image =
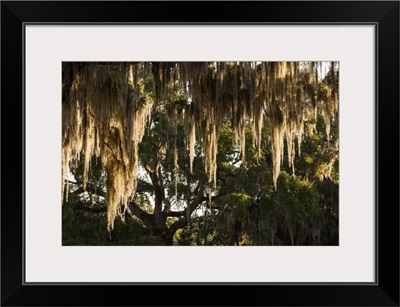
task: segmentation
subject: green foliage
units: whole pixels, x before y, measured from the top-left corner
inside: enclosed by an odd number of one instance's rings
[[[322,115],[318,113],[317,115],[316,128],[316,133],[305,137],[301,145],[301,155],[296,155],[294,163],[295,167],[295,173],[300,176],[312,182],[317,180],[322,181],[325,177],[337,184],[339,182],[338,155],[338,149],[334,145],[338,138],[337,127],[337,122],[333,121],[331,123],[331,139],[329,143],[325,131],[325,123]],[[291,169],[287,165],[287,160],[285,158],[282,169],[287,172],[291,172]]]
[[[143,83],[143,89],[145,94],[153,100],[155,100],[155,94],[154,81],[151,74],[148,74],[145,79]]]
[[[307,181],[301,180],[284,172],[281,172],[278,182],[278,188],[276,192],[271,195],[271,200],[277,207],[282,209],[295,224],[301,223],[305,221],[313,221],[317,227],[323,227],[323,213],[318,203],[318,193],[314,186],[314,184]]]
[[[136,246],[147,245],[163,245],[159,237],[149,235],[148,232],[140,222],[129,217],[123,224],[119,219],[116,220],[115,227],[112,233],[112,240],[109,240],[109,235],[104,226],[107,221],[106,213],[97,213],[87,212],[80,210],[75,210],[72,205],[68,204],[63,206],[62,215],[62,244],[65,245],[122,245],[127,246],[132,245]]]
[[[169,92],[167,98],[167,102],[166,107],[169,108],[174,107],[174,106],[180,111],[185,107],[190,104],[189,101],[189,96],[187,92],[181,89],[177,89],[177,90]]]
[[[72,206],[65,204],[62,209],[62,245],[98,245],[106,241],[107,237],[104,232],[104,222],[106,222],[106,218],[104,214],[100,217],[95,215],[73,210]]]
[[[248,195],[241,193],[230,193],[230,194],[223,196],[219,201],[220,204],[232,212],[234,218],[241,222],[247,222],[249,218],[249,214],[248,207],[250,206],[251,202],[251,197]]]

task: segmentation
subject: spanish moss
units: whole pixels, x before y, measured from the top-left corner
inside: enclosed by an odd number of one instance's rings
[[[296,154],[300,155],[303,136],[307,133],[312,133],[315,126],[317,111],[323,115],[328,141],[330,134],[331,120],[338,120],[337,62],[330,62],[327,76],[321,76],[321,62],[167,62],[137,63],[63,63],[62,138],[62,196],[67,195],[69,170],[84,160],[83,184],[86,189],[92,155],[100,157],[106,176],[108,230],[112,231],[116,215],[123,218],[127,205],[136,193],[138,170],[138,146],[142,139],[153,108],[168,100],[168,94],[179,89],[186,93],[189,98],[179,111],[175,105],[167,115],[174,134],[171,147],[174,152],[173,161],[176,173],[178,169],[177,124],[182,119],[185,128],[190,172],[193,172],[196,144],[201,150],[206,174],[210,183],[217,185],[217,160],[220,129],[225,121],[230,120],[234,133],[234,141],[238,146],[242,161],[245,161],[246,126],[250,125],[253,145],[259,149],[264,146],[262,131],[267,128],[273,167],[272,179],[276,190],[281,167],[285,157],[295,173],[294,161]],[[145,79],[151,76],[154,83],[154,98],[144,91]],[[332,167],[332,162],[327,167],[327,173]]]

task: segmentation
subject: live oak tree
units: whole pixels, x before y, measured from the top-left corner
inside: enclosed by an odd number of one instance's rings
[[[197,244],[302,244],[316,240],[327,221],[337,222],[337,199],[333,196],[338,184],[337,168],[338,154],[338,64],[314,62],[190,62],[90,63],[64,62],[63,66],[62,87],[62,191],[63,203],[73,203],[76,209],[97,212],[106,211],[108,232],[113,231],[116,216],[124,220],[126,215],[133,216],[151,236],[159,237],[164,244],[180,243],[189,245],[190,229],[195,229]],[[320,184],[330,185],[330,192],[326,194]],[[226,237],[227,232],[235,235]],[[72,172],[75,181],[70,180]]]

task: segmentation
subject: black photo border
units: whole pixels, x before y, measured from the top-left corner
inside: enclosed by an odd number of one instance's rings
[[[87,1],[1,1],[1,218],[1,306],[123,306],[127,305],[150,306],[257,306],[399,306],[399,1],[393,1],[279,1],[232,2],[202,1],[159,1]],[[328,284],[242,283],[221,284],[217,283],[159,283],[113,284],[109,283],[87,284],[28,284],[24,282],[24,228],[25,154],[24,113],[25,107],[24,86],[24,26],[29,23],[42,24],[97,24],[104,23],[127,24],[228,24],[370,24],[376,27],[376,93],[375,144],[376,200],[376,283],[357,284],[347,283]],[[148,290],[151,296],[145,296],[143,290]]]

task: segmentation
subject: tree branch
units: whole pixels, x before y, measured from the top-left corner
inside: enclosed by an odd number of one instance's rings
[[[160,217],[162,210],[162,204],[164,193],[162,186],[161,178],[159,177],[158,170],[159,165],[158,162],[152,164],[156,164],[157,169],[154,169],[146,163],[145,168],[150,177],[154,190],[155,196],[155,200],[154,213],[156,217]]]
[[[185,210],[183,211],[169,211],[165,212],[166,216],[169,217],[181,217],[186,215],[186,211]]]
[[[127,211],[131,216],[135,216],[137,217],[144,222],[148,222],[150,225],[154,226],[154,217],[153,215],[148,213],[139,206],[139,205],[132,201],[128,204],[129,212],[127,209]],[[98,206],[94,207],[90,207],[81,203],[73,203],[71,207],[75,210],[80,210],[93,213],[100,213],[108,211],[106,205]]]
[[[173,236],[177,230],[183,228],[188,224],[189,220],[188,215],[190,218],[190,216],[197,207],[202,203],[204,198],[203,196],[205,185],[205,179],[200,179],[200,180],[196,189],[196,196],[192,203],[183,211],[175,213],[176,214],[183,214],[177,217],[180,217],[180,219],[172,224],[168,229],[163,235],[165,242],[169,242],[169,244],[172,244],[172,240]]]
[[[186,216],[187,214],[187,209],[180,211],[171,211],[165,212],[166,216],[169,217],[179,217]],[[201,200],[193,209],[190,213],[191,213],[196,209],[199,204],[205,201],[207,202],[207,208],[220,210],[224,209],[222,207],[213,205],[212,206],[208,203],[209,199],[208,197],[204,196],[201,199]],[[214,196],[212,197],[212,201],[213,201],[218,197]]]
[[[77,195],[81,194],[85,192],[89,192],[96,195],[103,197],[106,197],[106,193],[102,190],[97,188],[96,189],[94,185],[88,183],[86,186],[86,191],[82,186],[78,188],[78,189],[71,193]]]
[[[131,201],[128,205],[130,212],[127,213],[137,217],[143,221],[149,223],[153,226],[155,226],[154,220],[154,216],[141,208],[138,204],[133,201]],[[95,194],[102,197],[106,197],[106,193],[102,190],[97,188],[93,185],[88,183],[86,187],[86,191],[84,190],[82,186],[72,193],[76,195],[79,195],[85,192],[91,192],[89,193]],[[83,205],[82,203],[76,203],[72,205],[74,209],[81,210],[89,212],[96,213],[106,212],[107,210],[106,206],[91,207]],[[78,184],[80,183],[70,182],[74,184]]]
[[[132,201],[128,204],[129,211],[130,209],[131,214],[137,217],[141,220],[149,223],[153,226],[154,226],[154,216],[151,214],[150,214],[141,208],[140,207],[139,205]]]

